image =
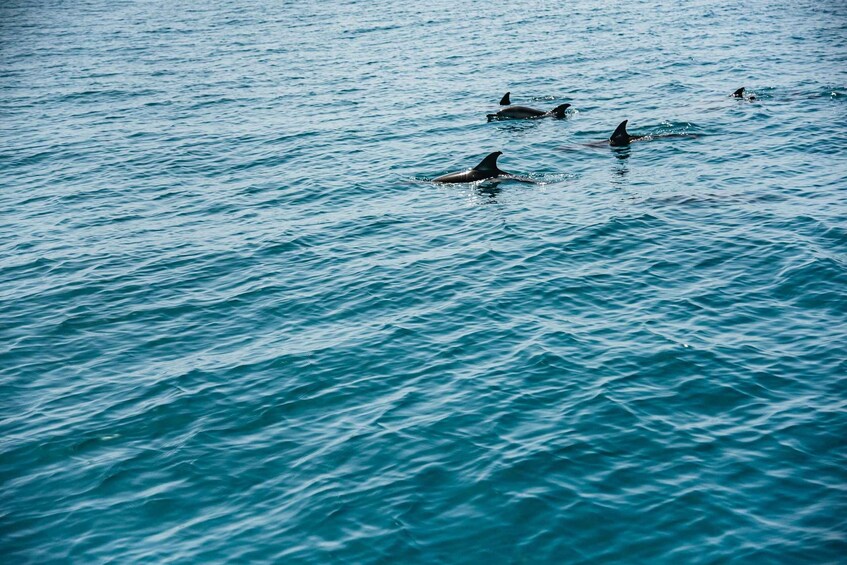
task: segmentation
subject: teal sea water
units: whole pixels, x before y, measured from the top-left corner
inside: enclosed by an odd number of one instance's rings
[[[210,2],[8,0],[0,3],[0,547],[3,563],[843,563],[847,550],[847,8],[843,1],[526,2],[345,0]],[[427,179],[467,168],[499,149],[501,168],[539,181],[438,186]],[[568,119],[486,123],[506,90],[515,103],[547,109],[568,101],[575,109]],[[656,139],[619,150],[600,144],[624,118],[633,134],[690,133],[697,138]],[[741,85],[757,96],[752,102],[727,97]]]

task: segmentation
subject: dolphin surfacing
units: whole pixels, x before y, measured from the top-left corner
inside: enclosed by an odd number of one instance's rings
[[[647,141],[655,139],[680,138],[698,138],[699,134],[679,133],[657,134],[650,134],[642,136],[633,136],[627,133],[626,126],[629,120],[623,120],[617,127],[608,140],[609,145],[615,147],[625,147],[634,141]]]
[[[465,171],[446,174],[433,179],[433,182],[444,183],[463,183],[474,182],[509,174],[501,170],[497,166],[497,158],[503,153],[500,151],[495,151],[486,156],[481,162],[472,168]]]
[[[745,87],[741,87],[732,93],[729,97],[743,99],[750,101],[756,100],[755,95],[751,94],[745,94]]]
[[[631,141],[641,139],[634,136],[629,135],[626,129],[626,126],[629,120],[625,120],[620,123],[612,134],[609,139],[609,145],[614,146],[625,146],[629,145]]]
[[[534,119],[548,117],[552,117],[558,119],[562,119],[566,117],[566,111],[572,104],[562,104],[547,112],[523,106],[512,106],[503,109],[494,114],[487,114],[488,121],[516,119]]]

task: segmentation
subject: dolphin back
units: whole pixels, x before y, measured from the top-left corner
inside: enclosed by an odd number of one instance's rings
[[[547,113],[543,111],[523,106],[511,106],[501,110],[495,114],[493,119],[529,119],[541,117],[547,115]]]
[[[432,181],[439,183],[465,183],[478,181],[489,177],[483,175],[478,171],[471,169],[466,171],[451,173],[437,177]]]
[[[505,173],[497,167],[497,159],[503,152],[497,151],[489,154],[477,165],[473,168],[466,171],[451,173],[437,177],[432,181],[440,183],[464,183],[477,181],[495,177]]]

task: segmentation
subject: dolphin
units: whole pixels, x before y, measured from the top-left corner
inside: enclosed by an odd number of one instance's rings
[[[501,99],[499,103],[502,106],[506,106],[511,104],[510,97],[510,92],[507,92]]]
[[[643,137],[638,137],[629,135],[626,129],[626,126],[629,120],[625,120],[619,124],[609,139],[609,145],[614,146],[627,146],[632,141],[643,139]]]
[[[465,171],[446,174],[433,179],[433,182],[446,183],[462,183],[473,182],[497,177],[509,174],[497,168],[497,158],[503,153],[500,151],[495,151],[486,156],[481,162],[474,167]]]
[[[487,114],[488,121],[512,119],[533,119],[547,117],[553,117],[559,119],[565,118],[565,112],[572,105],[568,104],[563,104],[547,112],[523,106],[511,106],[499,111],[495,114]]]
[[[756,99],[755,95],[745,95],[745,88],[741,87],[734,92],[730,97],[749,100],[751,101]]]
[[[467,183],[480,181],[490,179],[502,179],[531,184],[539,184],[539,181],[529,177],[516,175],[503,171],[497,167],[497,159],[502,154],[501,150],[488,154],[479,164],[474,167],[465,171],[446,174],[433,179],[432,182],[445,183]]]
[[[608,140],[609,145],[616,147],[623,147],[627,146],[634,141],[648,141],[653,139],[674,138],[696,138],[700,136],[696,134],[680,133],[661,134],[640,136],[633,136],[628,134],[626,127],[628,120],[624,120],[617,127]]]

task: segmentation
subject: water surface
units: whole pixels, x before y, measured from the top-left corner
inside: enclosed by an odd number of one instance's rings
[[[320,2],[10,2],[0,4],[0,548],[7,562],[554,563],[835,563],[847,556],[847,153],[847,10],[842,2],[696,0],[664,6],[649,2],[402,2],[347,0]],[[502,169],[534,177],[540,184],[434,185],[426,179],[469,167],[498,149]],[[515,103],[547,109],[568,101],[576,111],[565,121],[485,122],[506,90]],[[615,150],[597,145],[625,118],[633,134],[692,133],[697,138],[657,140]],[[728,98],[739,85],[756,94],[756,103]]]

